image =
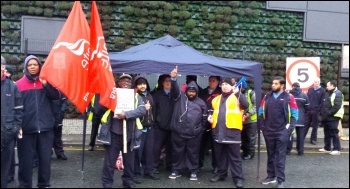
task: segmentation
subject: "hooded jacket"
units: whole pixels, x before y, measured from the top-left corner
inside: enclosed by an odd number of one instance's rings
[[[206,103],[202,99],[198,97],[198,88],[197,84],[192,80],[187,86],[185,92],[180,92],[178,85],[175,85],[175,87],[172,87],[171,91],[174,95],[179,97],[175,101],[173,116],[171,122],[171,130],[176,133],[180,136],[184,138],[192,138],[197,136],[201,132],[205,129],[207,118],[207,111],[208,109]],[[189,100],[186,94],[186,92],[190,89],[197,91],[197,96],[193,100]]]
[[[154,116],[154,105],[153,98],[150,93],[150,89],[149,84],[146,78],[142,76],[139,75],[135,77],[134,82],[135,90],[137,90],[137,81],[140,79],[144,79],[146,82],[147,88],[145,92],[137,91],[136,91],[141,97],[145,105],[146,103],[147,105],[147,101],[149,101],[151,108],[148,110],[146,110],[146,115],[140,118],[141,124],[142,122],[143,127],[148,127],[153,125],[154,123],[153,114]]]
[[[39,64],[39,69],[41,69],[42,65],[36,56],[30,55],[25,59],[24,66],[24,76],[19,80],[16,83],[17,86],[22,95],[23,102],[24,108],[24,116],[22,126],[23,133],[40,133],[40,132],[52,130],[54,127],[55,120],[52,111],[52,100],[58,100],[61,96],[58,90],[48,83],[44,87],[39,80],[39,76],[31,76],[27,69],[27,65],[30,60],[35,59]]]
[[[294,97],[296,101],[298,108],[298,119],[296,123],[296,127],[301,127],[305,126],[305,115],[309,107],[309,101],[308,96],[304,93],[302,91],[300,88],[301,87],[294,87],[290,92]]]

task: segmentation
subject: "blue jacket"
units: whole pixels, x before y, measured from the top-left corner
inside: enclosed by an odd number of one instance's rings
[[[39,60],[33,55],[27,57],[25,61],[24,72],[24,76],[19,80],[16,83],[17,86],[22,95],[24,108],[24,116],[22,124],[22,129],[23,133],[38,133],[46,131],[53,130],[55,121],[52,111],[52,100],[58,100],[61,96],[58,90],[48,83],[44,87],[39,80],[38,76],[36,77],[31,76],[26,68],[27,63],[32,59],[36,59],[41,67]]]
[[[302,91],[299,86],[295,88],[293,88],[290,92],[294,97],[296,101],[298,108],[298,119],[296,123],[296,127],[301,127],[305,126],[305,115],[308,110],[309,106],[309,101],[308,96],[304,93]]]
[[[9,142],[14,139],[18,131],[21,126],[23,118],[23,104],[21,94],[17,87],[12,80],[5,78],[1,80],[1,145],[1,149],[7,147]]]

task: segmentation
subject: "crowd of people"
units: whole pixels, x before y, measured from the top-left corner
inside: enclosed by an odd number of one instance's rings
[[[293,83],[291,92],[285,91],[286,83],[284,77],[276,76],[272,81],[272,90],[263,96],[259,107],[255,106],[257,97],[245,80],[237,86],[238,78],[212,76],[208,77],[208,86],[203,89],[197,84],[195,76],[188,76],[185,84],[180,88],[177,82],[178,66],[168,73],[159,76],[157,87],[152,91],[146,78],[139,75],[134,78],[128,74],[122,74],[115,83],[118,88],[134,89],[134,110],[115,112],[104,107],[99,102],[99,94],[95,95],[90,105],[90,113],[89,118],[92,122],[91,136],[88,151],[94,151],[97,135],[102,121],[110,123],[110,144],[104,144],[104,158],[101,178],[102,188],[113,188],[116,162],[121,151],[123,161],[122,186],[131,189],[142,182],[138,179],[142,176],[147,179],[158,180],[162,154],[165,154],[164,164],[167,170],[171,172],[168,179],[176,179],[184,174],[189,175],[189,180],[194,181],[198,180],[198,173],[204,164],[205,156],[210,148],[213,177],[209,180],[214,183],[225,180],[229,171],[236,188],[244,188],[244,173],[241,160],[249,160],[254,158],[258,126],[259,124],[265,140],[267,151],[267,177],[261,184],[277,183],[278,188],[284,187],[286,157],[292,149],[294,130],[296,134],[297,140],[296,149],[300,157],[304,154],[304,141],[309,128],[312,127],[310,144],[316,144],[317,140],[318,117],[321,116],[325,134],[324,147],[319,151],[339,155],[341,149],[337,126],[344,113],[343,104],[343,94],[338,90],[336,81],[328,81],[326,90],[321,87],[319,77],[315,80],[314,85],[306,94],[301,91],[299,82]],[[25,58],[23,77],[16,82],[12,81],[9,73],[13,75],[13,69],[7,65],[5,59],[1,57],[1,185],[3,189],[14,179],[14,148],[17,144],[18,158],[18,180],[20,188],[32,188],[33,163],[37,158],[38,166],[38,188],[50,188],[51,158],[54,151],[58,159],[67,160],[63,150],[62,137],[62,126],[67,99],[59,90],[43,79],[39,77],[42,64],[37,57],[31,55]]]

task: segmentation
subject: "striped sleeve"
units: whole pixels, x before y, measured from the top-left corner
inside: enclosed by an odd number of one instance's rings
[[[295,99],[294,96],[291,95],[290,98],[289,104],[290,108],[291,118],[294,118],[296,122],[298,119],[298,107]]]

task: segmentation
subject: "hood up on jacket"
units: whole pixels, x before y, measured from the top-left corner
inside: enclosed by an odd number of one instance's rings
[[[39,66],[39,73],[40,75],[41,68],[42,68],[42,64],[37,57],[33,55],[30,55],[25,59],[24,64],[24,73],[28,80],[32,81],[36,81],[34,80],[38,79],[38,77],[39,75],[37,75],[35,76],[30,74],[27,68],[27,66],[30,60],[34,59],[38,62]]]
[[[134,87],[137,91],[137,86],[138,82],[145,82],[147,86],[146,92],[147,91],[149,94],[150,90],[150,86],[147,80],[144,76],[140,75],[139,75],[135,77],[133,84],[134,84]],[[143,80],[145,81],[140,81]],[[137,92],[139,92],[138,90]]]
[[[188,97],[189,100],[193,100],[198,96],[199,90],[197,85],[196,82],[192,81],[188,84],[187,84],[185,92],[187,97]],[[188,90],[192,90],[196,91],[196,95],[194,96],[189,96],[187,93],[187,91],[190,91]]]
[[[297,96],[303,91],[299,88],[301,87],[295,87],[294,89],[293,87],[291,91],[290,89],[290,93],[294,96]]]

